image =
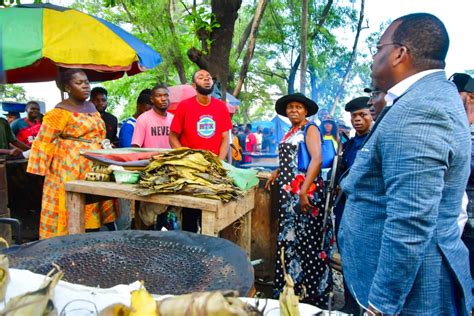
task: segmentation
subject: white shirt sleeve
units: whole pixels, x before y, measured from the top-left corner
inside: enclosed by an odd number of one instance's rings
[[[467,207],[469,200],[466,192],[465,191],[463,196],[460,215],[458,217],[457,221],[460,231],[460,235],[462,235],[465,225],[468,219],[467,211]]]

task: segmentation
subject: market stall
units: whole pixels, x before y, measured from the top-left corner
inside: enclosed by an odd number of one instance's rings
[[[129,184],[120,184],[109,182],[95,182],[78,180],[65,183],[67,208],[68,210],[69,234],[76,234],[85,232],[84,206],[89,203],[93,203],[102,199],[119,198],[142,201],[153,203],[171,205],[181,207],[196,208],[202,210],[202,234],[216,237],[220,232],[239,219],[240,227],[236,229],[234,234],[229,234],[235,243],[250,253],[250,237],[251,217],[250,212],[255,208],[255,189],[251,189],[245,192],[243,196],[237,200],[232,201],[225,203],[217,200],[174,194],[156,194],[148,196],[143,196],[136,194],[137,185]]]
[[[66,199],[68,218],[69,234],[85,233],[85,224],[84,211],[85,205],[112,198],[117,198],[143,202],[165,206],[155,210],[159,214],[164,213],[170,205],[181,209],[185,217],[187,208],[201,210],[201,233],[210,236],[222,236],[233,241],[244,249],[250,255],[251,232],[251,212],[255,206],[255,187],[259,180],[254,176],[254,182],[250,179],[248,171],[241,171],[221,161],[211,152],[186,148],[171,150],[133,149],[115,149],[84,152],[84,156],[94,161],[93,169],[85,177],[94,181],[77,180],[65,183]],[[123,173],[130,176],[126,182],[121,178]],[[123,171],[118,168],[128,168]]]

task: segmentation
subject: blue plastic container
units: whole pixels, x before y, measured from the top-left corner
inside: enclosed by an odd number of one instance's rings
[[[2,102],[2,107],[3,111],[10,112],[25,112],[26,107],[26,103],[12,102]]]

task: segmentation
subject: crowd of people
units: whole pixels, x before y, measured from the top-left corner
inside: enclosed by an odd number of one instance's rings
[[[275,103],[275,112],[290,119],[291,128],[278,143],[273,129],[257,127],[255,134],[251,125],[233,125],[225,103],[211,96],[214,84],[211,74],[202,69],[195,72],[191,80],[197,95],[181,102],[173,114],[168,112],[169,89],[160,84],[139,94],[133,116],[122,122],[118,133],[118,119],[106,111],[108,92],[102,86],[91,90],[87,75],[79,68],[61,71],[58,87],[69,96],[42,117],[37,102],[28,102],[26,118],[18,118],[10,124],[4,119],[0,119],[0,154],[15,156],[24,150],[29,157],[27,172],[45,176],[40,227],[40,239],[67,234],[67,218],[64,189],[64,182],[80,179],[91,169],[92,163],[78,154],[82,150],[108,148],[107,138],[112,147],[169,148],[185,147],[208,150],[223,160],[228,159],[229,147],[235,164],[251,162],[250,152],[279,153],[279,167],[270,174],[266,187],[277,186],[279,191],[274,294],[277,298],[285,284],[285,272],[291,276],[301,300],[325,308],[329,305],[334,284],[331,262],[335,252],[340,251],[344,278],[346,309],[356,314],[366,311],[373,315],[469,315],[471,308],[471,271],[473,266],[467,249],[474,250],[473,205],[463,206],[463,198],[474,193],[474,181],[471,172],[471,143],[470,124],[474,122],[474,79],[467,74],[455,74],[447,80],[444,68],[450,39],[443,23],[433,15],[421,13],[401,17],[390,24],[376,45],[373,55],[371,87],[363,90],[370,95],[355,98],[345,105],[356,135],[349,139],[346,124],[332,119],[312,100],[299,93],[283,96]],[[112,231],[118,214],[116,201],[110,200],[86,206],[86,230],[94,231],[105,225]],[[326,142],[341,156],[332,171],[338,184],[330,201],[328,184],[322,176]],[[189,209],[188,223],[183,222],[183,229],[196,231],[200,216]],[[310,158],[306,167],[301,169],[301,152],[303,145]],[[317,127],[311,119],[317,114],[321,121]]]
[[[444,71],[449,42],[449,36],[442,22],[433,15],[420,13],[401,17],[390,24],[383,34],[373,52],[372,87],[364,89],[371,97],[359,97],[346,104],[356,135],[344,144],[333,121],[322,120],[320,130],[311,127],[307,116],[314,111],[315,104],[292,94],[279,99],[276,104],[276,112],[291,119],[292,127],[279,145],[279,168],[270,175],[266,187],[276,184],[279,188],[279,219],[277,259],[275,270],[275,297],[282,291],[282,264],[294,280],[296,292],[303,300],[324,308],[329,302],[328,293],[335,284],[331,277],[331,258],[335,248],[339,248],[342,263],[346,306],[342,309],[354,314],[385,315],[469,315],[472,307],[472,283],[468,248],[473,250],[472,205],[463,206],[466,185],[472,197],[472,182],[468,180],[471,170],[471,137],[469,125],[473,123],[474,97],[474,80],[467,74],[456,74],[448,79]],[[343,146],[341,160],[335,172],[340,193],[335,202],[335,228],[328,219],[331,210],[323,206],[328,188],[321,191],[322,141],[332,141],[335,147]],[[299,149],[304,145],[310,154],[310,163],[306,171],[299,170]]]

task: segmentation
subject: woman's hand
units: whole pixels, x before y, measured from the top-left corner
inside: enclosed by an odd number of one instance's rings
[[[309,201],[308,197],[307,192],[300,191],[299,195],[300,203],[300,208],[301,212],[305,213],[312,208],[312,206]]]
[[[274,185],[275,182],[278,177],[280,172],[279,169],[277,169],[272,172],[271,172],[265,185],[265,187],[268,191],[269,190],[271,189],[271,185]]]
[[[17,156],[21,154],[22,152],[21,150],[15,147],[9,151],[9,155],[12,156]]]

